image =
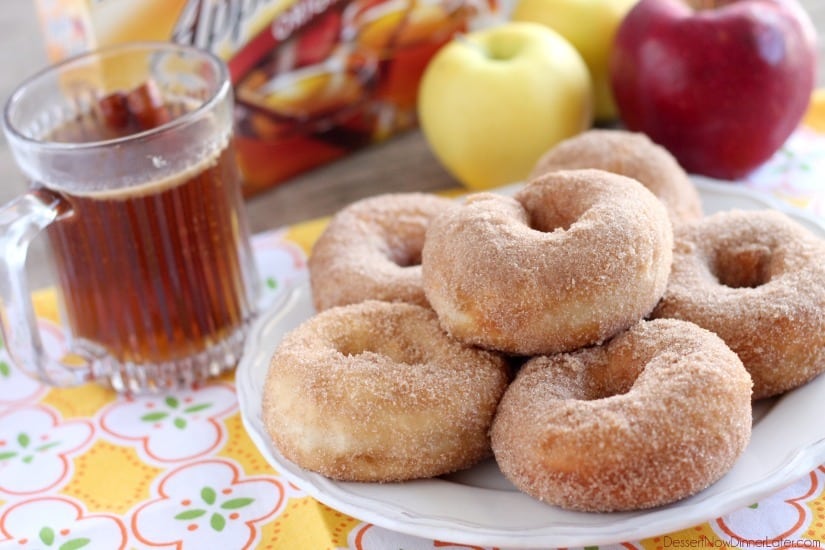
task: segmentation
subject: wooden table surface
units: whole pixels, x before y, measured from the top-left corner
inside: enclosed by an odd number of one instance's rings
[[[363,197],[390,191],[430,191],[454,187],[458,185],[443,169],[434,158],[420,132],[412,131],[333,163],[296,177],[251,198],[247,203],[253,233],[307,219],[331,214],[348,203]],[[33,0],[3,0],[4,10],[0,10],[0,100],[4,102],[17,84],[25,78],[46,65],[46,60]],[[0,204],[23,192],[26,184],[16,169],[6,144],[0,144],[0,174],[4,175],[0,189]],[[821,36],[819,84],[825,83],[825,0],[800,0],[811,16]],[[48,283],[45,266],[45,252],[37,245],[29,260],[30,283],[33,289]]]

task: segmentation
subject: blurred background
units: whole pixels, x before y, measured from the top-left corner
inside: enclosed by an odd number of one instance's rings
[[[34,0],[3,0],[4,9],[0,11],[0,61],[0,100],[4,103],[13,90],[22,80],[47,65],[47,59]],[[5,177],[0,189],[0,203],[4,203],[20,193],[25,187],[25,180],[17,173],[4,139],[0,138],[0,169]],[[820,34],[819,49],[819,86],[825,85],[825,0],[799,0],[811,16]],[[442,177],[437,167],[433,167],[433,177]],[[374,151],[364,151],[357,154],[365,155],[378,154]],[[321,201],[328,200],[320,193],[314,197]],[[286,218],[281,223],[290,223],[298,221]],[[300,182],[302,177],[292,179],[288,183]],[[273,189],[264,193],[277,193],[277,189]],[[347,193],[344,188],[338,192]],[[422,182],[422,186],[426,187],[426,182]],[[266,199],[253,199],[261,201]]]

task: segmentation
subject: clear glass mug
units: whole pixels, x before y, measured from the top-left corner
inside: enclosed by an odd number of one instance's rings
[[[258,283],[232,141],[233,97],[226,66],[212,54],[191,47],[164,43],[133,43],[81,55],[44,70],[21,85],[6,104],[2,123],[13,157],[30,183],[29,191],[0,209],[0,322],[9,355],[23,370],[48,384],[64,387],[95,379],[121,392],[134,394],[189,386],[235,367],[255,311]],[[69,335],[69,354],[52,358],[43,345],[24,273],[28,243],[44,230],[54,262],[64,319]]]

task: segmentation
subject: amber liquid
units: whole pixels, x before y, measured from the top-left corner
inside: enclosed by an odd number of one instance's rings
[[[197,355],[229,338],[239,338],[254,312],[254,263],[248,243],[248,230],[242,214],[244,208],[232,146],[230,142],[212,158],[193,163],[193,167],[177,177],[124,191],[81,195],[61,194],[70,202],[73,214],[49,226],[48,235],[53,251],[67,319],[75,339],[106,352],[122,363],[161,364]],[[78,129],[67,126],[57,132],[70,135]]]

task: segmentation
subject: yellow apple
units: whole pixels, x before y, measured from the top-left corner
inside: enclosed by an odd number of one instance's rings
[[[617,118],[617,110],[611,90],[608,68],[608,62],[616,30],[624,17],[637,0],[518,0],[511,15],[511,20],[534,22],[548,26],[562,35],[577,49],[584,59],[591,73],[595,96],[595,118],[599,121],[609,121]]]
[[[590,127],[592,123],[593,95],[589,73],[583,59],[567,40],[545,26],[535,23],[505,22],[492,27],[458,36],[439,50],[427,66],[419,87],[418,112],[421,128],[434,154],[452,175],[470,189],[485,189],[517,181],[526,177],[539,157],[553,145]]]

